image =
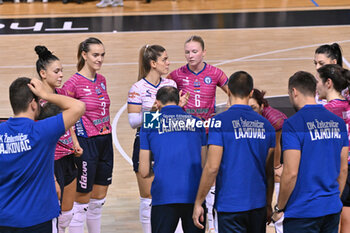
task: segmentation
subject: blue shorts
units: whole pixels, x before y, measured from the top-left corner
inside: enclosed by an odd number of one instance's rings
[[[266,233],[266,220],[267,220],[266,216],[267,214],[266,207],[262,207],[264,208],[260,208],[242,212],[217,212],[218,218],[218,228],[220,233],[232,233],[230,232],[243,233],[247,232],[252,233]]]
[[[61,191],[61,201],[63,200],[62,199],[64,187],[68,185],[76,179],[77,175],[77,168],[75,164],[75,158],[74,154],[71,154],[54,161],[54,171],[56,179],[60,187]]]
[[[283,221],[283,232],[286,233],[321,233],[319,232],[326,233],[338,233],[338,229],[340,217],[340,213],[336,213],[338,214],[332,214],[320,217],[312,218],[285,218]]]
[[[77,192],[86,193],[91,192],[94,184],[107,186],[111,184],[112,180],[113,164],[113,149],[112,138],[111,134],[109,134],[86,138],[77,136],[80,146],[84,149],[82,157],[75,157],[75,161],[78,169],[77,182]]]
[[[23,228],[11,227],[1,227],[0,225],[0,233],[52,233],[53,231],[53,221],[52,220],[32,226]]]

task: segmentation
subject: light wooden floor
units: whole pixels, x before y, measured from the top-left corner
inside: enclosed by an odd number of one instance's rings
[[[296,10],[335,9],[350,9],[350,2],[347,0],[317,0],[319,7],[315,7],[311,0],[152,0],[152,4],[146,4],[144,0],[124,0],[124,7],[104,8],[96,8],[95,4],[99,1],[89,1],[80,5],[72,2],[77,0],[69,0],[73,3],[66,4],[62,4],[60,0],[44,4],[39,0],[31,4],[24,3],[18,4],[14,4],[11,2],[6,2],[0,6],[0,14],[1,18],[45,17],[90,16],[126,15],[138,15],[165,14],[204,13],[230,12],[273,11]]]
[[[145,44],[161,44],[167,49],[170,59],[172,71],[185,63],[183,48],[183,42],[190,36],[194,34],[200,35],[205,39],[207,50],[206,61],[223,69],[228,76],[237,70],[245,70],[253,76],[257,88],[266,90],[268,95],[282,95],[287,94],[287,80],[295,71],[304,70],[315,73],[315,69],[312,62],[314,51],[320,44],[338,41],[343,48],[345,59],[350,59],[350,26],[325,27],[272,28],[186,31],[142,32],[87,34],[23,35],[0,35],[0,44],[0,117],[7,117],[12,115],[8,99],[8,86],[17,77],[22,76],[37,77],[34,65],[37,58],[34,51],[34,46],[40,44],[45,45],[59,57],[64,65],[64,74],[66,80],[75,72],[76,52],[78,43],[90,36],[98,37],[104,42],[106,50],[106,57],[101,73],[107,78],[109,91],[112,103],[111,110],[111,120],[115,119],[117,112],[121,113],[115,132],[122,149],[127,155],[131,156],[134,132],[129,126],[126,112],[119,112],[126,102],[128,90],[137,78],[138,49]],[[154,1],[151,6],[135,1],[125,1],[125,9],[97,9],[92,5],[97,2],[91,2],[82,5],[53,3],[18,4],[6,3],[0,7],[0,16],[22,17],[26,16],[25,11],[30,15],[70,15],[89,14],[142,13],[146,14],[163,11],[171,12],[175,9],[182,9],[178,12],[188,11],[217,10],[274,9],[298,7],[315,8],[310,1],[258,1],[236,1],[228,6],[224,6],[229,0],[208,1],[202,0],[193,0],[191,5],[186,1]],[[131,166],[121,155],[120,151],[115,149],[115,165],[113,183],[110,187],[103,214],[102,227],[102,233],[123,232],[141,232],[141,228],[138,218],[138,191],[135,177]],[[337,7],[347,5],[346,1],[320,1],[319,4],[323,3],[329,7]],[[226,96],[219,90],[217,94],[217,103],[226,102]],[[69,14],[68,7],[72,8]],[[268,231],[273,232],[270,227]]]

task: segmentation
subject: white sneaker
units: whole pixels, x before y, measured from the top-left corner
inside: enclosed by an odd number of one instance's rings
[[[43,3],[48,3],[48,0],[42,0]]]
[[[14,3],[20,3],[20,0],[14,0]]]
[[[3,0],[0,0],[0,4],[3,4]]]
[[[100,8],[104,8],[110,6],[112,4],[110,0],[101,0],[100,2],[95,5]]]
[[[27,3],[33,3],[35,1],[33,0],[27,0]]]
[[[123,0],[112,0],[111,6],[114,7],[121,6],[125,6],[123,4]]]

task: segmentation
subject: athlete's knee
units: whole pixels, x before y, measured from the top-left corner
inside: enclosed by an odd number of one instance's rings
[[[73,226],[79,226],[83,225],[86,219],[86,213],[88,209],[89,204],[83,204],[75,202],[74,205],[73,209],[74,215],[72,220],[71,221],[70,225]]]
[[[90,199],[89,206],[87,214],[87,218],[90,219],[97,219],[101,217],[102,211],[102,206],[103,206],[105,202],[105,198],[101,199]]]

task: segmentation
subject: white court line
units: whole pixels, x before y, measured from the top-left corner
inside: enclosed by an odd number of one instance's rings
[[[309,57],[309,58],[304,57],[306,58],[273,58],[257,59],[246,59],[241,62],[246,62],[263,61],[289,61],[304,60],[308,60],[313,61],[313,58]]]
[[[332,42],[328,43],[321,43],[309,45],[303,46],[299,46],[297,47],[284,49],[276,50],[268,52],[261,53],[253,55],[251,55],[243,57],[230,60],[216,64],[216,66],[222,65],[238,61],[246,60],[248,59],[266,55],[269,55],[278,53],[287,52],[300,49],[308,48],[313,47],[320,46],[324,44],[328,44],[335,43],[335,42]],[[337,44],[350,42],[350,40],[344,40],[342,41],[336,41]]]
[[[350,68],[350,64],[345,57],[342,57],[343,63],[345,63],[345,64],[349,70]]]
[[[239,61],[248,60],[248,59],[266,55],[274,54],[282,52],[286,52],[300,49],[319,46],[325,44],[330,44],[335,42],[327,42],[329,43],[321,43],[303,46],[299,46],[297,47],[284,49],[276,50],[268,52],[251,55],[235,59],[230,60],[223,62],[215,64],[213,66],[217,66],[234,62]],[[125,110],[126,108],[126,103],[117,113],[115,118],[113,121],[113,126],[115,121],[115,126],[113,127],[112,125],[112,132],[113,132],[115,128],[115,133],[111,134],[113,135],[113,141],[117,149],[124,158],[130,163],[129,161],[131,160],[130,158],[123,149],[120,144],[117,137],[116,128],[117,122],[119,119],[121,115]],[[350,40],[346,40],[342,41],[336,41],[336,43],[340,44],[341,43],[345,43],[350,42]],[[278,96],[272,96],[269,98],[283,97],[288,95],[280,95]]]
[[[129,156],[126,153],[121,146],[118,139],[117,134],[117,127],[118,121],[121,115],[125,110],[127,108],[127,104],[124,104],[118,112],[115,117],[112,124],[112,134],[113,142],[119,152],[125,159],[130,165],[133,165],[133,163]],[[113,130],[114,129],[116,130]]]

